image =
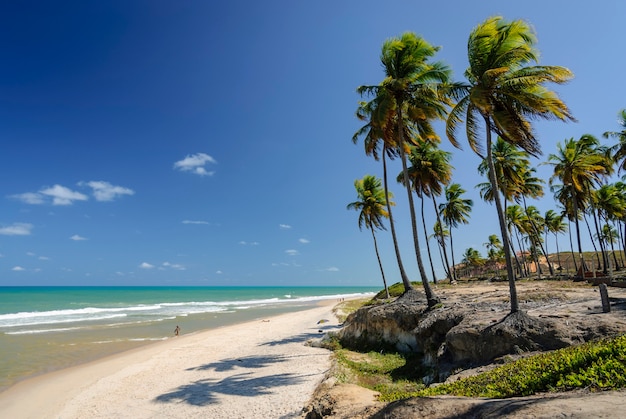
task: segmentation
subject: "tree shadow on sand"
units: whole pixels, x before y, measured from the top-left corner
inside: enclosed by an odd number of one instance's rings
[[[265,342],[260,344],[260,346],[275,346],[288,344],[293,343],[303,343],[311,339],[315,339],[323,337],[326,332],[337,330],[341,327],[338,326],[329,325],[325,326],[320,326],[314,331],[303,333],[285,338],[283,339]]]
[[[248,356],[250,357],[245,357],[225,359],[215,362],[210,363],[186,369],[189,371],[197,370],[201,371],[210,370],[220,372],[233,370],[236,368],[248,368],[253,369],[263,368],[268,366],[274,364],[286,361],[288,357],[282,356]]]
[[[274,388],[301,383],[303,375],[289,374],[289,373],[265,376],[263,377],[251,377],[252,373],[242,373],[225,378],[221,380],[207,379],[199,380],[179,387],[173,391],[158,396],[155,400],[163,403],[182,402],[196,406],[205,406],[216,402],[218,394],[236,395],[240,396],[253,397],[272,393]]]

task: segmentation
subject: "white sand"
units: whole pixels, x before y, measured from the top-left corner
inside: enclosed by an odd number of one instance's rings
[[[297,417],[330,366],[329,351],[304,345],[307,340],[320,337],[319,329],[326,331],[336,328],[337,321],[331,311],[335,301],[327,301],[321,306],[308,310],[187,335],[177,337],[87,364],[45,375],[21,382],[0,394],[0,418],[66,418],[290,418]],[[320,319],[329,319],[329,323],[317,324]]]

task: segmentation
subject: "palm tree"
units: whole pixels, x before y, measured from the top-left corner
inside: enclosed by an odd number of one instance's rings
[[[546,258],[549,268],[551,276],[554,274],[553,269],[549,261],[548,255],[543,246],[543,240],[539,230],[543,230],[543,226],[545,222],[536,207],[532,206],[524,206],[524,230],[531,245],[530,247],[534,250],[533,257],[534,255],[534,261],[536,265],[538,275],[542,274],[541,266],[538,257],[539,249]]]
[[[385,110],[385,106],[390,102],[384,99],[385,92],[384,91],[370,102],[360,102],[356,112],[357,119],[368,122],[353,135],[352,140],[356,145],[360,136],[364,138],[364,146],[366,155],[371,156],[377,161],[382,154],[384,191],[388,197],[390,193],[388,186],[387,165],[387,158],[394,159],[397,155],[397,149],[394,142],[396,125],[388,120],[384,120],[385,116],[390,117],[393,121],[393,113],[391,116]],[[387,210],[394,248],[395,253],[401,279],[406,289],[411,289],[412,287],[405,270],[398,243],[394,220],[389,199],[387,201]],[[379,151],[382,146],[382,152]]]
[[[597,235],[601,244],[601,250],[603,254],[604,270],[606,274],[608,267],[608,253],[606,246],[610,244],[613,247],[615,236],[604,234],[606,229],[610,234],[615,232],[608,227],[611,227],[607,224],[613,220],[617,220],[623,218],[626,212],[624,199],[620,190],[614,185],[611,184],[607,185],[603,185],[592,193],[592,199],[593,205],[597,212],[600,222],[604,221],[606,224],[603,226],[602,231],[597,230]],[[613,255],[615,259],[615,265],[617,269],[617,261],[613,250]]]
[[[473,268],[475,273],[475,269],[483,265],[485,261],[482,257],[479,251],[471,247],[466,249],[463,255],[462,262],[467,269],[467,273],[469,277],[471,274],[469,268]]]
[[[556,247],[557,261],[559,268],[556,268],[562,273],[562,266],[560,258],[559,246],[558,241],[558,234],[563,233],[567,231],[567,224],[563,220],[564,216],[560,214],[553,210],[547,210],[544,216],[545,227],[546,237],[546,248],[547,246],[547,237],[548,233],[554,234]]]
[[[569,219],[575,222],[579,256],[583,272],[586,268],[583,258],[579,224],[580,212],[584,211],[590,204],[593,185],[599,185],[603,179],[611,173],[611,165],[604,149],[601,148],[597,139],[590,135],[584,135],[578,140],[566,139],[563,144],[557,143],[557,154],[549,154],[547,163],[553,166],[553,174],[550,179],[550,183],[555,194],[555,198],[564,206]],[[562,184],[561,188],[552,184],[558,179]]]
[[[377,258],[387,298],[389,298],[389,292],[377,244],[375,229],[385,230],[383,219],[388,217],[388,213],[384,208],[388,205],[394,205],[390,200],[391,195],[387,195],[381,188],[381,180],[372,175],[367,175],[353,183],[357,192],[358,200],[347,205],[347,209],[360,210],[358,224],[361,231],[364,226],[371,231]]]
[[[395,122],[397,138],[395,142],[402,165],[404,181],[410,206],[413,201],[406,159],[406,141],[413,138],[422,141],[436,141],[438,138],[430,121],[445,118],[447,101],[442,93],[449,82],[451,72],[447,66],[440,62],[428,62],[440,48],[432,46],[428,42],[408,31],[399,38],[392,38],[385,41],[382,48],[381,59],[386,77],[378,86],[361,86],[356,90],[363,95],[374,95],[379,101],[379,106],[386,110],[378,115],[379,119],[376,123],[383,126],[391,121]],[[416,216],[412,212],[411,221],[416,258],[429,307],[439,304],[439,298],[435,296],[428,282],[422,260],[417,230]],[[405,291],[412,289],[410,282],[404,283]],[[414,135],[407,136],[407,131]]]
[[[511,240],[508,242],[511,250],[515,256],[516,264],[517,264],[520,275],[526,276],[528,275],[528,271],[525,260],[523,256],[525,252],[520,236],[523,232],[523,226],[525,214],[521,206],[517,205],[511,205],[506,210],[506,219],[509,236],[514,233],[515,233],[516,240],[519,248],[520,255],[524,263],[521,264],[516,254]]]
[[[451,228],[458,228],[459,224],[466,224],[469,222],[468,218],[474,202],[470,199],[464,199],[460,196],[466,192],[460,185],[455,183],[445,188],[445,194],[446,202],[440,204],[439,210],[444,221],[449,228],[450,226],[450,245],[452,257],[451,282],[458,280],[456,279],[453,238]]]
[[[615,161],[619,166],[619,170],[626,170],[626,109],[624,109],[619,112],[618,123],[622,129],[621,131],[615,132],[607,131],[602,135],[606,138],[616,138],[619,143],[614,146],[610,148],[613,153],[613,157]]]
[[[490,261],[496,269],[496,275],[499,275],[499,269],[497,269],[497,265],[500,258],[502,254],[502,244],[499,238],[496,234],[493,234],[488,236],[488,242],[483,244],[487,249],[487,254]]]
[[[482,121],[485,129],[485,145],[489,167],[489,178],[494,190],[499,190],[493,161],[491,136],[493,132],[532,155],[539,155],[540,149],[530,121],[537,118],[550,119],[573,120],[569,110],[556,94],[543,86],[545,82],[564,83],[572,77],[572,73],[566,68],[555,66],[532,66],[528,64],[538,61],[538,52],[535,48],[536,38],[529,24],[521,20],[508,22],[501,17],[491,17],[473,29],[469,37],[468,48],[469,68],[464,73],[470,84],[470,92],[457,103],[450,113],[446,126],[446,133],[452,144],[458,147],[457,128],[465,120],[468,143],[477,154],[482,154],[479,138],[479,129]],[[495,201],[505,253],[511,301],[511,313],[519,312],[519,306],[503,208],[497,193]]]
[[[514,197],[519,193],[519,185],[522,181],[520,174],[524,171],[529,163],[527,158],[528,154],[518,149],[515,145],[505,141],[499,136],[492,146],[492,153],[498,186],[505,199],[505,208],[507,201],[513,201]],[[478,185],[481,196],[486,202],[493,202],[494,198],[491,182],[486,182]],[[483,159],[478,167],[478,172],[482,175],[488,175],[489,165],[487,159]]]
[[[432,271],[433,278],[433,282],[437,283],[432,257],[424,214],[424,196],[431,197],[435,202],[435,196],[441,195],[444,185],[448,185],[451,180],[452,167],[450,163],[451,153],[442,150],[436,147],[433,143],[427,142],[422,142],[417,145],[409,147],[409,160],[411,164],[408,169],[408,174],[411,182],[412,188],[420,198],[421,202],[421,217],[427,248],[428,255]],[[402,172],[398,176],[398,182],[403,183],[404,177]],[[446,261],[445,247],[443,249]]]

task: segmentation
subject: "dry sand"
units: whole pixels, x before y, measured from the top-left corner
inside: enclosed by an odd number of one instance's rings
[[[0,394],[0,418],[82,418],[290,418],[297,417],[330,366],[330,351],[305,345],[306,340],[320,337],[322,333],[337,328],[337,321],[331,310],[336,301],[332,300],[308,310],[187,335],[177,337],[87,364],[45,375],[21,382]],[[317,324],[320,319],[329,319],[327,323]]]

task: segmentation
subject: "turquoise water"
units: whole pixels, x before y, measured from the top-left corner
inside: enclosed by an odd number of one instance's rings
[[[287,312],[295,312],[309,308],[321,300],[347,298],[368,295],[380,289],[369,287],[0,287],[0,391],[25,378],[75,365],[153,342],[170,338],[176,326],[181,327],[181,334],[233,324]]]

